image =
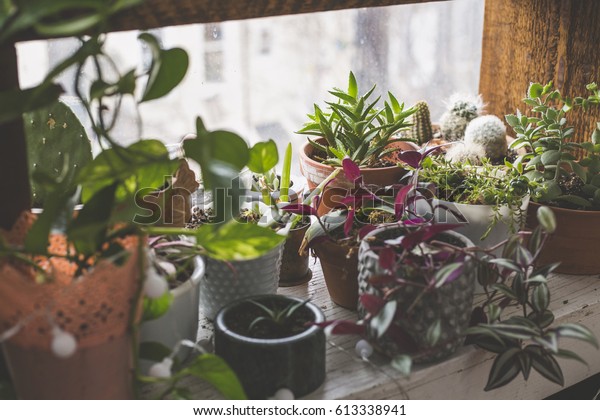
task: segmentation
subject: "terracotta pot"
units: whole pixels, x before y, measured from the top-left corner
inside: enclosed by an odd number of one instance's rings
[[[325,376],[325,335],[323,329],[314,325],[310,326],[301,333],[283,338],[252,338],[233,331],[230,326],[231,315],[238,319],[244,314],[248,313],[249,305],[253,306],[248,300],[257,301],[269,307],[275,301],[280,301],[284,308],[292,303],[302,302],[302,299],[277,295],[264,295],[254,296],[231,303],[221,310],[215,320],[215,353],[223,358],[237,374],[249,398],[254,399],[272,397],[280,388],[287,388],[298,398],[310,393],[323,383]],[[301,309],[308,312],[307,318],[317,323],[326,321],[322,311],[315,305],[309,302]],[[253,321],[248,319],[248,323]]]
[[[316,161],[312,159],[314,148],[310,143],[306,142],[300,151],[300,169],[305,178],[310,189],[314,189],[332,173],[335,168]],[[319,216],[325,214],[333,208],[339,207],[342,199],[353,186],[342,174],[335,179],[323,192],[321,196],[321,202],[318,209]],[[391,166],[382,168],[361,168],[364,183],[368,185],[374,185],[380,187],[391,185],[398,182],[407,171],[399,166]],[[398,141],[390,145],[390,147],[398,147],[404,150],[414,150],[418,147],[413,143],[401,141]],[[324,142],[324,139],[317,139],[317,142]]]
[[[356,310],[358,302],[358,259],[357,254],[358,248],[339,245],[331,241],[324,241],[314,245],[313,248],[320,261],[325,281],[331,300],[335,303],[347,309]]]
[[[279,286],[282,287],[294,286],[306,283],[312,278],[312,272],[309,268],[309,255],[300,255],[299,250],[305,234],[311,224],[299,228],[291,230],[284,244],[279,280]]]
[[[555,232],[551,235],[542,252],[538,263],[542,265],[560,261],[560,265],[554,272],[566,274],[600,274],[600,260],[597,255],[600,248],[600,211],[587,211],[566,209],[551,207],[556,217],[557,227]],[[526,225],[528,229],[534,229],[538,224],[536,215],[540,204],[531,202],[529,206]]]

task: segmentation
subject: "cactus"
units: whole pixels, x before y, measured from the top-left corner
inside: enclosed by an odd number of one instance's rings
[[[485,156],[492,160],[502,159],[507,155],[508,149],[506,138],[506,128],[502,121],[497,117],[493,115],[486,115],[475,118],[471,121],[466,128],[464,139],[465,147],[470,148],[474,145],[482,146],[485,152]]]
[[[428,104],[424,101],[420,101],[415,104],[413,108],[416,108],[416,112],[411,117],[412,126],[408,135],[411,138],[417,140],[418,144],[423,144],[429,142],[433,137],[433,133]]]
[[[36,170],[53,176],[64,175],[67,181],[72,181],[81,167],[88,163],[92,158],[91,143],[82,124],[72,110],[64,102],[57,101],[56,103],[36,111],[24,114],[25,131],[28,151],[28,157],[32,194],[32,203],[34,207],[43,207],[45,196],[44,188],[35,181],[32,175]]]
[[[485,158],[485,149],[481,145],[477,144],[471,144],[469,148],[465,143],[456,143],[451,146],[446,153],[446,159],[453,163],[457,163],[461,162],[468,163],[472,165],[478,165],[482,163],[482,159]]]
[[[472,97],[472,96],[454,94],[450,97],[448,109],[442,116],[440,120],[440,126],[442,134],[445,140],[450,141],[460,141],[464,138],[464,134],[468,123],[480,115],[484,107],[481,96]]]

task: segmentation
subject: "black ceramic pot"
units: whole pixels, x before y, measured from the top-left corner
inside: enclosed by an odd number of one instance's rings
[[[227,305],[218,313],[214,323],[215,327],[215,353],[223,358],[237,374],[249,398],[254,399],[263,399],[273,396],[278,389],[285,388],[290,389],[296,398],[301,397],[313,391],[323,383],[325,376],[325,336],[323,330],[316,326],[310,326],[302,332],[292,336],[283,338],[251,338],[232,331],[231,325],[255,306],[248,301],[253,300],[267,306],[275,300],[286,306],[292,302],[302,302],[301,299],[279,295],[259,295],[236,301]],[[313,322],[323,322],[325,318],[321,310],[315,305],[309,302],[302,308]]]

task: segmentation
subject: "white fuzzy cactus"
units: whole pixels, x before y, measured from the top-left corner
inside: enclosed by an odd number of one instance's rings
[[[482,146],[477,144],[473,144],[468,147],[465,143],[456,143],[450,147],[446,153],[446,159],[451,162],[455,163],[462,162],[468,163],[472,165],[478,165],[482,163],[482,159],[486,157],[485,150]]]
[[[478,117],[483,110],[484,106],[482,99],[480,95],[476,96],[460,94],[453,94],[447,103],[447,110],[442,116],[440,120],[440,128],[445,140],[450,141],[459,141],[463,140],[466,128],[470,121]]]
[[[476,146],[484,148],[485,156],[490,159],[501,159],[507,155],[508,149],[506,138],[506,128],[503,122],[497,117],[493,115],[487,115],[478,117],[472,120],[467,126],[464,137],[464,145],[468,150]]]

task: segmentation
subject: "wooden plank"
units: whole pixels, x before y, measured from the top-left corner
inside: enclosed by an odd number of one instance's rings
[[[527,383],[520,377],[509,385],[490,392],[483,392],[493,360],[494,354],[470,346],[463,347],[449,359],[437,364],[417,366],[408,380],[402,378],[399,373],[388,366],[388,360],[375,354],[369,363],[362,362],[354,353],[354,346],[358,338],[353,336],[334,336],[329,341],[327,349],[327,376],[323,385],[305,399],[511,399],[541,399],[562,390],[533,371]],[[577,276],[553,275],[549,281],[552,298],[551,307],[556,317],[556,323],[577,322],[586,325],[600,338],[600,279],[596,276]],[[308,285],[279,289],[277,293],[297,296],[303,298],[310,296],[313,302],[323,309],[328,319],[356,319],[356,313],[342,308],[332,303],[327,292],[320,267],[317,262],[312,268],[314,275]],[[565,376],[566,386],[572,385],[600,372],[600,352],[587,344],[571,341],[563,346],[577,352],[588,362],[589,366],[565,359],[558,359]],[[191,378],[185,382],[196,399],[220,399],[220,395],[206,384]],[[213,324],[201,318],[199,338],[210,338]],[[153,389],[149,388],[145,391],[150,394]]]
[[[30,190],[27,166],[27,156],[23,120],[19,119],[0,125],[0,228],[9,229],[22,211],[30,208]],[[9,90],[19,86],[16,50],[12,44],[8,46],[0,46],[0,60],[2,71],[2,77],[0,77],[0,91]]]
[[[521,101],[530,82],[542,82],[553,81],[563,94],[574,96],[586,95],[585,85],[599,78],[600,52],[597,46],[600,42],[600,3],[596,0],[495,0],[485,2],[485,15],[480,82],[480,92],[488,105],[487,112],[500,116],[515,112],[517,108],[525,109]],[[575,111],[570,117],[577,134],[574,139],[580,142],[589,140],[596,121],[600,121],[600,111],[597,107],[586,113]]]

